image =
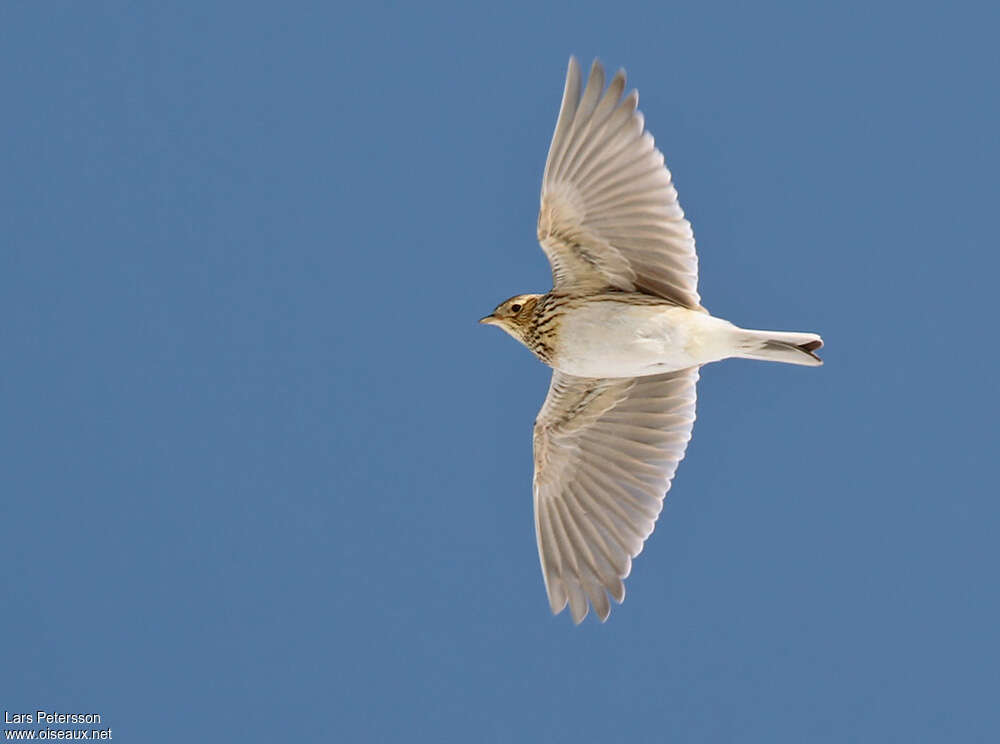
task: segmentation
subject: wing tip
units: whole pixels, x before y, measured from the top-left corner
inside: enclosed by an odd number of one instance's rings
[[[596,604],[591,600],[584,600],[582,606],[576,606],[566,598],[562,598],[562,604],[557,604],[550,595],[550,608],[554,616],[560,614],[569,606],[571,619],[575,626],[581,625],[592,609],[597,620],[603,625],[609,619],[611,612],[611,606],[607,593],[602,601]],[[624,594],[620,600],[612,594],[612,597],[619,606],[624,598]]]
[[[568,86],[571,79],[579,80],[581,72],[581,68],[578,60],[575,55],[571,54],[568,61],[566,74],[567,86]]]

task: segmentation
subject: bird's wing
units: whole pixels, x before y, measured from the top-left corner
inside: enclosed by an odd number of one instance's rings
[[[575,623],[582,622],[591,604],[602,622],[610,613],[608,594],[620,603],[624,598],[623,579],[629,575],[632,558],[639,554],[661,510],[663,499],[688,443],[695,418],[697,367],[655,376],[624,379],[577,378],[554,370],[549,392],[534,426],[534,499],[536,534],[543,575],[552,611],[559,614],[568,603]]]
[[[555,289],[590,289],[611,286],[628,291],[643,291],[693,309],[701,307],[697,286],[697,261],[693,232],[680,207],[669,172],[651,134],[644,131],[644,116],[637,110],[638,93],[634,90],[622,98],[626,83],[624,70],[617,73],[605,91],[603,66],[596,60],[582,94],[580,64],[571,56],[561,108],[548,154],[543,180],[537,236],[551,264]]]

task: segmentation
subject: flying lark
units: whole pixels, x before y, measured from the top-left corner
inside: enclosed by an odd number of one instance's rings
[[[815,353],[824,343],[817,334],[746,330],[707,313],[697,292],[697,260],[692,230],[679,205],[671,177],[638,109],[637,91],[625,95],[625,72],[619,70],[605,91],[603,66],[595,60],[583,91],[579,64],[571,57],[562,102],[543,177],[537,237],[552,266],[554,288],[546,294],[522,294],[506,300],[480,322],[500,327],[554,369],[549,391],[534,426],[534,502],[536,534],[543,576],[552,612],[559,613],[568,603],[574,622],[581,623],[591,605],[602,622],[610,613],[609,595],[621,604],[625,592],[623,583],[661,511],[663,499],[690,438],[695,417],[696,385],[700,365],[734,357],[816,366],[822,363]]]

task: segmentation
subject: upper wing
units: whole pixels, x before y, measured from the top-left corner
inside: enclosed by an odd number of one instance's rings
[[[548,154],[543,180],[537,236],[553,268],[554,286],[558,289],[607,287],[650,293],[691,308],[701,307],[697,287],[697,260],[692,229],[678,203],[677,194],[661,153],[655,148],[653,136],[644,131],[644,117],[637,111],[638,95],[634,90],[622,99],[625,83],[625,71],[619,71],[604,92],[605,74],[600,62],[595,61],[581,97],[581,71],[576,59],[571,57],[560,112]]]
[[[575,623],[581,622],[588,612],[588,600],[602,621],[610,615],[609,593],[619,604],[624,598],[623,580],[630,572],[632,558],[639,554],[661,510],[664,497],[689,441],[695,417],[697,367],[684,370],[655,376],[626,379],[597,379],[573,377],[555,370],[547,397],[534,426],[534,498],[536,533],[542,570],[552,612],[559,613],[568,603]]]

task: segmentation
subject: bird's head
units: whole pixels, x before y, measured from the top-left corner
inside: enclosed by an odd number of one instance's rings
[[[510,298],[496,307],[493,313],[481,319],[480,323],[499,327],[516,339],[523,343],[528,329],[534,316],[536,306],[541,294],[522,294]]]

